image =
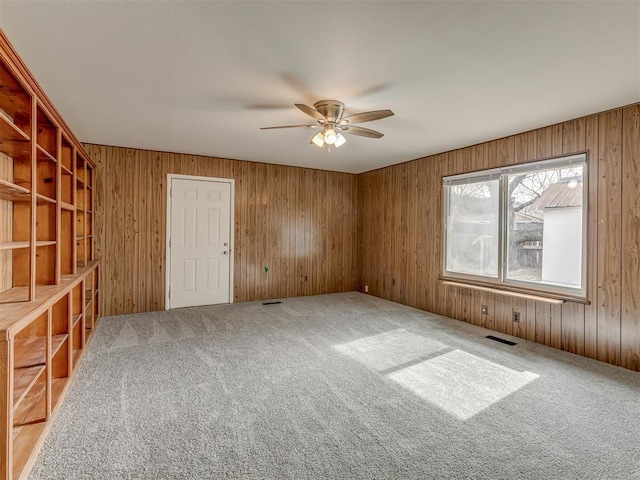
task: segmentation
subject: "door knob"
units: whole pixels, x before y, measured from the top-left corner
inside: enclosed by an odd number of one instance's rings
[[[229,253],[229,252],[225,250],[224,252],[223,250],[223,254],[225,255],[228,255]]]
[[[223,244],[225,247],[228,246],[228,242],[224,242],[224,244]]]

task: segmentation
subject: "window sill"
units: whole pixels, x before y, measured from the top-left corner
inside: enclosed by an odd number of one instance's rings
[[[589,304],[590,302],[584,298],[554,293],[531,291],[526,290],[504,285],[497,286],[492,284],[484,284],[480,282],[472,282],[456,278],[440,276],[439,279],[444,285],[472,289],[491,293],[520,298],[553,304],[562,304],[566,302],[572,302],[584,304]]]

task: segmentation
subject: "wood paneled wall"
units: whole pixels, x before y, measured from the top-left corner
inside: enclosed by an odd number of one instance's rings
[[[358,244],[357,281],[359,290],[367,284],[370,294],[571,352],[640,371],[640,105],[633,105],[481,144],[424,158],[358,175]],[[588,285],[590,305],[567,302],[560,306],[464,288],[443,285],[437,278],[442,272],[443,176],[490,168],[583,151],[588,151]],[[512,322],[512,310],[521,312],[520,323]],[[489,315],[481,315],[481,305],[489,305]]]
[[[347,291],[355,290],[356,259],[357,176],[349,174],[189,155],[165,153],[88,144],[85,149],[97,164],[95,183],[96,211],[95,215],[96,255],[101,261],[102,312],[105,316],[165,309],[165,264],[166,182],[168,173],[183,174],[235,179],[235,218],[234,295],[236,302]]]

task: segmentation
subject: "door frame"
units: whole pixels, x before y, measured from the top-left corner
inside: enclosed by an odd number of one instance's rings
[[[188,175],[180,174],[167,174],[166,195],[166,239],[165,244],[166,248],[165,257],[165,270],[166,274],[165,283],[165,310],[171,309],[169,292],[171,281],[171,254],[170,250],[171,224],[171,187],[173,179],[177,179],[225,183],[230,184],[230,230],[229,281],[229,296],[228,303],[233,303],[234,295],[233,287],[234,283],[235,223],[234,215],[235,209],[235,179]]]

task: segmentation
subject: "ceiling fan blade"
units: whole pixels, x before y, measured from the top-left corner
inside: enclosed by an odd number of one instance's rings
[[[390,110],[378,110],[376,111],[372,111],[360,113],[348,116],[341,119],[340,124],[354,124],[366,122],[377,120],[391,116],[395,114]]]
[[[264,127],[259,128],[263,130],[272,129],[295,128],[317,128],[321,125],[289,125],[285,126],[280,126]]]
[[[295,104],[296,107],[319,122],[325,124],[327,121],[326,117],[319,112],[313,108],[303,104]]]
[[[276,104],[278,103],[270,104],[265,103],[261,104],[255,103],[257,104],[253,104],[245,105],[244,109],[257,110],[279,110],[290,109],[290,104]]]
[[[380,138],[384,136],[382,133],[374,130],[362,127],[346,125],[341,127],[340,126],[340,130],[346,133],[365,137],[374,138]]]

